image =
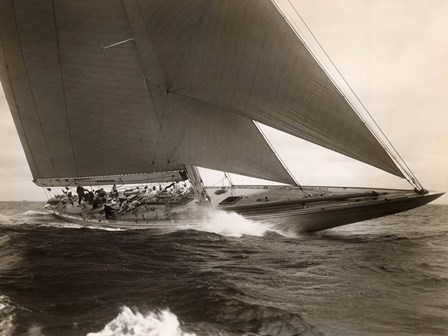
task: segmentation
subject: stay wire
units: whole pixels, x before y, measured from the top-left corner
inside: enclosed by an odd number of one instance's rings
[[[328,76],[328,78],[338,90],[338,91],[353,110],[364,124],[369,130],[376,140],[380,143],[383,148],[390,156],[401,169],[401,173],[402,172],[406,173],[410,179],[406,178],[403,174],[403,176],[412,186],[417,186],[413,178],[409,176],[410,174],[400,162],[400,161],[392,151],[388,147],[383,140],[371,126],[365,121],[363,117],[357,109],[355,104],[349,96],[345,96],[329,69],[327,69],[323,66],[324,62],[320,57],[318,53],[311,44],[303,33],[302,33],[300,28],[294,22],[294,26],[292,23],[282,12],[279,6],[274,0],[271,1],[277,9],[291,28],[296,33],[296,37],[304,46],[310,53],[310,54],[321,68],[324,73]]]
[[[333,61],[309,27],[294,5],[292,4],[291,0],[288,0],[288,2],[302,22],[315,41],[318,45],[320,49],[325,55],[339,75],[344,82],[350,90],[350,91],[356,98],[359,103],[363,108],[369,117],[373,122],[389,145],[392,148],[396,155],[393,156],[396,162],[404,171],[409,177],[419,188],[423,189],[423,187],[415,175],[394,146],[378,124],[362,101],[356,93]],[[355,112],[359,113],[353,104],[351,103],[352,107],[354,108]],[[387,151],[391,154],[392,156],[391,151]],[[399,160],[396,159],[398,155]],[[343,96],[347,99],[347,97]]]

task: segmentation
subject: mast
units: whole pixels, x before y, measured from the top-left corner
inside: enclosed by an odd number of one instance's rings
[[[197,167],[192,165],[186,165],[187,173],[190,182],[193,188],[194,194],[196,199],[199,204],[209,204],[210,200],[210,198],[208,195],[206,190],[205,190],[203,182],[199,171]]]

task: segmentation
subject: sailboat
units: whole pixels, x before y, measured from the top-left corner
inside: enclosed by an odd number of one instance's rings
[[[405,211],[431,202],[442,195],[425,189],[384,136],[370,125],[324,69],[274,1],[266,0],[183,0],[25,1],[0,0],[0,78],[35,184],[47,188],[62,187],[150,184],[189,181],[193,192],[182,200],[159,200],[112,218],[105,218],[101,211],[81,210],[76,203],[51,206],[49,210],[59,217],[70,221],[122,225],[132,222],[148,225],[168,220],[177,221],[192,217],[202,205],[238,213],[246,217],[302,231],[316,231]],[[411,190],[301,186],[285,166],[260,129],[261,123],[408,180]],[[282,183],[275,186],[231,186],[227,188],[213,188],[204,186],[197,166]],[[133,195],[132,190],[123,196],[127,199]]]

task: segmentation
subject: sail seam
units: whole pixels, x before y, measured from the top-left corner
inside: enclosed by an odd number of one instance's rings
[[[58,57],[59,69],[60,74],[61,78],[62,89],[64,97],[64,103],[66,115],[68,131],[69,131],[69,136],[72,149],[73,158],[75,167],[75,170],[77,175],[79,174],[78,170],[77,161],[75,153],[74,146],[70,124],[70,119],[68,111],[67,98],[64,79],[63,75],[61,59],[60,55],[59,36],[56,18],[54,0],[52,0],[52,4],[54,24],[56,39],[56,44]]]

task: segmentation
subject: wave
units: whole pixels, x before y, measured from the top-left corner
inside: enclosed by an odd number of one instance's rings
[[[126,306],[123,306],[117,317],[107,324],[102,331],[89,333],[87,336],[112,336],[117,335],[126,336],[130,335],[137,336],[193,336],[197,334],[184,332],[176,315],[168,310],[164,310],[142,314],[137,309],[133,310]]]
[[[13,220],[12,216],[4,215],[5,214],[0,214],[0,224],[4,224],[8,225],[9,224],[13,224],[14,222],[14,218]]]
[[[44,211],[29,210],[22,213],[0,214],[0,224],[5,225],[13,225],[28,224],[32,224],[38,222],[47,222],[54,219],[53,215],[49,213]]]
[[[10,302],[9,298],[7,296],[1,295],[0,296],[0,335],[3,336],[8,336],[13,335],[15,329],[14,318],[14,312],[13,314],[14,309]]]
[[[222,211],[211,209],[207,209],[205,212],[205,218],[200,220],[192,226],[179,227],[179,229],[194,229],[198,231],[203,231],[229,237],[240,238],[246,235],[261,237],[266,235],[268,233],[276,233],[283,236],[290,236],[290,234],[274,228],[271,224],[250,220],[236,213]]]
[[[26,216],[32,217],[45,216],[50,216],[52,215],[45,211],[27,210],[29,211],[24,212],[23,215]]]
[[[0,236],[0,247],[6,246],[9,241],[10,241],[11,237],[8,235],[4,235]]]
[[[89,229],[94,230],[113,231],[125,231],[128,229],[120,228],[116,228],[103,226],[89,225],[82,225],[74,223],[64,222],[56,222],[54,223],[47,223],[39,225],[42,227],[47,227],[61,229]]]
[[[11,235],[1,235],[0,238],[0,277],[4,271],[5,272],[10,270],[15,269],[20,265],[22,258],[18,249],[10,244],[11,239]],[[0,311],[2,306],[2,296],[0,296]]]

